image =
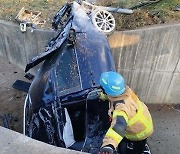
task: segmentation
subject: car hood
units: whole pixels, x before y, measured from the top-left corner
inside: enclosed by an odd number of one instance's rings
[[[62,50],[67,50],[65,49],[68,45],[75,51],[79,75],[80,79],[79,78],[80,88],[69,91],[72,93],[90,88],[99,86],[99,80],[102,73],[108,71],[115,71],[115,65],[112,56],[107,38],[103,33],[98,31],[92,23],[90,18],[82,6],[75,2],[71,5],[71,12],[68,19],[66,24],[56,38],[52,39],[48,48],[46,52],[32,59],[32,60],[26,67],[26,71],[35,66],[41,62],[45,60],[45,64],[49,58],[56,54],[57,54],[57,49],[60,55]],[[70,33],[73,29],[75,37],[74,43],[69,45],[68,41]],[[56,62],[59,61],[57,57]],[[68,94],[70,93],[66,93],[66,95]]]
[[[74,29],[76,34],[76,38],[75,47],[74,45],[77,55],[77,62],[79,67],[79,71],[81,80],[82,88],[85,89],[99,86],[99,82],[100,76],[103,72],[110,71],[114,71],[115,69],[115,65],[112,56],[107,38],[104,34],[98,31],[94,26],[90,18],[85,11],[79,4],[75,3],[74,2],[72,11],[73,13],[73,18],[72,25],[71,29]]]

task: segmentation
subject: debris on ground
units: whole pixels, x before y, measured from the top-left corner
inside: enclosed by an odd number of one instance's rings
[[[180,11],[180,5],[177,5],[174,10],[176,11]]]
[[[180,112],[180,104],[177,104],[173,106],[174,109]]]
[[[154,4],[159,2],[162,0],[148,0],[150,1],[146,1],[140,2],[136,5],[130,8],[130,9],[134,10],[135,9],[142,8],[142,7]]]
[[[19,22],[21,31],[24,32],[26,31],[27,26],[29,26],[33,28],[40,27],[42,27],[45,23],[47,21],[43,20],[42,21],[41,12],[39,11],[32,11],[28,10],[23,7],[19,12],[15,18],[15,20]]]
[[[3,125],[2,126],[9,129],[12,129],[12,115],[10,114],[4,114],[2,117]]]
[[[92,2],[97,5],[116,8],[132,8],[138,5],[144,6],[134,10],[135,13],[134,13],[130,15],[125,15],[114,13],[116,21],[116,30],[132,29],[136,29],[143,26],[150,25],[166,23],[176,23],[180,21],[180,13],[179,0],[120,0],[122,1],[116,0],[87,0],[88,2]],[[51,28],[52,18],[56,13],[59,9],[67,0],[57,1],[38,0],[34,1],[30,1],[24,0],[18,1],[10,0],[1,0],[0,3],[1,7],[0,14],[0,19],[11,21],[15,22],[15,16],[23,6],[29,10],[37,10],[41,12],[42,19],[46,21],[43,26],[47,29],[47,28]],[[152,5],[149,5],[150,1]],[[148,5],[144,5],[144,4],[148,4]]]
[[[12,86],[14,89],[28,93],[31,83],[20,80],[16,80],[13,84]]]
[[[29,80],[33,80],[34,79],[34,75],[33,75],[30,73],[26,73],[24,77],[28,79]]]

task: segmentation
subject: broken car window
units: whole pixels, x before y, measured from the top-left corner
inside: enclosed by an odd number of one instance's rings
[[[64,49],[60,57],[59,63],[58,64],[56,68],[56,73],[58,86],[59,92],[70,89],[75,87],[80,86],[80,79],[79,75],[77,62],[76,59],[76,54],[74,50],[74,48],[69,48],[71,47]]]

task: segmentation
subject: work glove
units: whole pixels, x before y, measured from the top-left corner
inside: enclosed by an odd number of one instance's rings
[[[102,92],[99,94],[99,99],[103,101],[109,100],[108,99],[107,95]]]
[[[113,145],[109,144],[110,145],[107,145],[103,147],[102,146],[98,154],[114,154],[115,153],[115,149]]]

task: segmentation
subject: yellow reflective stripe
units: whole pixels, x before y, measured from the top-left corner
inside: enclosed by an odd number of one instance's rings
[[[151,118],[149,122],[148,119],[143,115],[144,109],[141,101],[139,100],[137,100],[138,106],[139,104],[139,109],[137,113],[133,118],[129,120],[128,125],[129,126],[130,126],[136,123],[136,122],[140,121],[144,124],[145,128],[146,129],[141,132],[136,134],[128,134],[127,131],[125,137],[132,140],[137,140],[142,139],[150,134],[153,128],[152,120]]]
[[[120,111],[114,110],[113,114],[113,118],[117,117],[118,116],[122,116],[126,121],[127,124],[128,122],[128,118],[127,114],[123,111]]]
[[[123,138],[122,136],[121,136],[117,133],[111,128],[109,128],[106,134],[106,137],[108,137],[112,138],[119,144]]]
[[[148,127],[143,131],[139,133],[135,134],[126,134],[125,136],[127,139],[136,140],[142,139],[147,136],[148,138],[148,136],[151,132],[153,128],[152,124],[152,120],[151,120]]]
[[[144,108],[143,110],[142,102],[139,100],[137,100],[138,106],[139,104],[139,109],[137,113],[134,117],[129,120],[128,125],[129,126],[130,126],[135,123],[140,119],[143,114]]]
[[[147,129],[150,125],[150,123],[143,115],[139,120],[144,124]]]

